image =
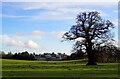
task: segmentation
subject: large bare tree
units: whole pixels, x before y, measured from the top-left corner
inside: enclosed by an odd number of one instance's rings
[[[111,21],[107,20],[103,20],[100,15],[100,13],[96,11],[91,11],[93,12],[82,12],[77,15],[76,21],[76,25],[73,25],[68,32],[64,33],[63,38],[66,40],[75,40],[79,38],[82,38],[82,40],[77,43],[79,43],[78,45],[86,48],[87,55],[88,57],[88,61],[87,65],[98,65],[95,62],[93,49],[94,49],[95,46],[100,45],[104,43],[109,40],[111,40],[113,36],[112,37],[111,29],[114,28],[113,23]]]

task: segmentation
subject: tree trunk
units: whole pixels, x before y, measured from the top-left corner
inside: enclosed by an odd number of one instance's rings
[[[97,65],[95,62],[95,60],[94,53],[92,49],[92,45],[90,45],[86,48],[88,57],[88,63],[85,65]]]

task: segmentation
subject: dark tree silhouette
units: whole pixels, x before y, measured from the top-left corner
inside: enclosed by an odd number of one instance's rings
[[[114,28],[113,25],[113,23],[111,21],[107,20],[103,20],[99,14],[100,14],[100,13],[96,11],[91,11],[93,12],[82,12],[77,15],[76,21],[76,25],[73,25],[68,32],[64,33],[63,38],[66,40],[75,40],[79,38],[80,38],[84,39],[78,42],[79,44],[77,45],[82,46],[86,48],[86,50],[88,58],[88,62],[87,65],[98,65],[95,63],[95,59],[93,49],[95,46],[100,45],[104,43],[109,40],[112,40],[112,36],[113,37],[111,33],[111,29]]]

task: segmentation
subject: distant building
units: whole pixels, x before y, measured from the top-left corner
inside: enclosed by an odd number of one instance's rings
[[[58,54],[58,55],[51,53],[53,54],[47,53],[42,54],[44,55],[36,55],[35,58],[37,60],[60,60],[65,59],[62,57],[64,57],[62,54]]]
[[[41,55],[38,55],[34,57],[36,58],[34,59],[39,60],[46,60],[46,58],[45,57],[41,57]]]

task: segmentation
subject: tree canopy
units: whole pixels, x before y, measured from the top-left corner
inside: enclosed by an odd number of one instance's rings
[[[77,15],[76,21],[76,25],[73,25],[68,32],[64,33],[63,38],[67,40],[75,40],[79,38],[82,38],[82,40],[80,40],[80,41],[76,43],[79,46],[77,47],[81,46],[86,48],[86,50],[88,57],[88,61],[87,65],[96,65],[94,58],[94,55],[93,48],[106,42],[109,40],[114,40],[112,39],[113,37],[111,30],[113,27],[114,29],[114,27],[113,23],[109,20],[103,20],[101,17],[99,12],[95,11],[90,11],[92,12],[82,12]]]

